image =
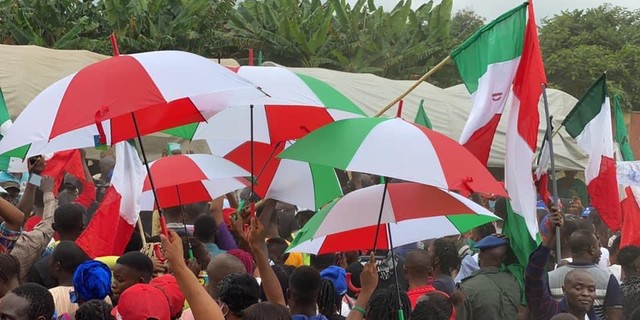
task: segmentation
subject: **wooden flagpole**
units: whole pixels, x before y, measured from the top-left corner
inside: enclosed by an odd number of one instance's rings
[[[422,77],[418,79],[415,83],[399,96],[374,115],[374,117],[379,117],[387,111],[397,103],[404,98],[416,88],[423,82],[444,66],[451,60],[451,56],[447,56],[447,57],[422,76]]]

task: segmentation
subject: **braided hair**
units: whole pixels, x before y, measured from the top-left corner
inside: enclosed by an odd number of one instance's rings
[[[321,286],[317,299],[318,309],[321,314],[327,317],[337,314],[340,312],[342,304],[341,303],[341,296],[337,292],[333,284],[330,280],[326,279],[322,279]]]
[[[403,310],[405,319],[411,319],[411,303],[407,294],[402,290],[400,290],[400,296],[398,296],[398,291],[395,285],[392,285],[385,289],[379,290],[373,295],[369,301],[367,309],[367,320],[400,320],[398,316],[398,310]],[[400,301],[401,307],[398,306]]]
[[[0,282],[8,282],[15,278],[19,277],[20,266],[19,262],[16,257],[8,254],[0,254]]]
[[[455,242],[450,239],[446,238],[440,238],[433,241],[432,245],[434,250],[434,254],[438,259],[438,270],[443,274],[447,275],[451,275],[453,271],[458,269],[461,261],[457,251]]]
[[[115,318],[111,314],[112,306],[107,303],[103,300],[90,300],[90,301],[83,303],[75,313],[75,320],[112,320]]]

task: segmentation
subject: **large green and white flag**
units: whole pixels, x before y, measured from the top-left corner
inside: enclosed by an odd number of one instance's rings
[[[589,155],[589,161],[585,170],[585,176],[591,204],[599,213],[603,221],[611,230],[616,231],[620,229],[621,223],[616,166],[614,158],[614,140],[612,132],[611,107],[606,78],[604,73],[585,94],[565,118],[563,125],[567,132],[572,136],[583,151]]]
[[[523,49],[525,30],[527,19],[527,4],[525,3],[502,15],[479,30],[451,53],[453,59],[464,83],[472,97],[473,107],[459,141],[479,159],[482,163],[487,164],[494,136],[508,97],[511,92],[512,86],[520,61]]]
[[[19,172],[26,172],[27,168],[26,163],[23,159],[28,151],[28,145],[11,151],[5,155],[0,155],[0,171]],[[13,124],[1,89],[0,90],[0,139],[5,136],[8,131]]]

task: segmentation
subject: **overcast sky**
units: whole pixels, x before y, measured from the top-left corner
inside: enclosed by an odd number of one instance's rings
[[[557,14],[564,10],[582,9],[587,8],[596,7],[604,3],[610,3],[614,5],[624,6],[630,9],[640,9],[640,0],[546,0],[535,0],[536,14],[538,19]],[[495,18],[502,13],[524,2],[524,0],[454,0],[454,12],[460,9],[466,8],[470,8],[490,20]],[[382,5],[386,8],[390,9],[399,1],[395,0],[375,0],[376,5]],[[413,0],[413,6],[417,7],[428,0]],[[349,0],[349,2],[356,2],[353,0]],[[437,4],[439,0],[434,0]]]

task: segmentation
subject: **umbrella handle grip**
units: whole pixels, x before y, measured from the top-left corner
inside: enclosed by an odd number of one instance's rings
[[[168,237],[168,232],[167,227],[166,220],[163,214],[159,218],[160,226],[161,230],[161,234]]]
[[[348,289],[356,294],[356,295],[360,293],[361,292],[361,288],[356,287],[352,282],[352,275],[351,273],[347,273],[346,276],[346,280]]]

